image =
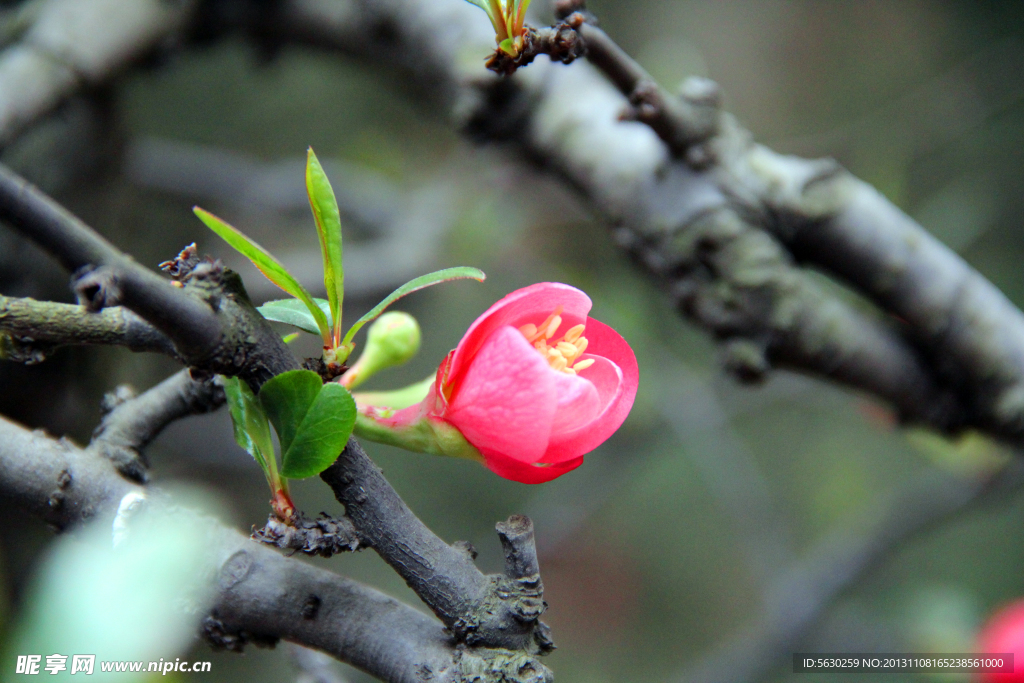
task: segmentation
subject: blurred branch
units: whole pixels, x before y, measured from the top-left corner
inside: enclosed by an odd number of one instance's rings
[[[48,0],[34,3],[31,13],[21,21],[30,21],[32,25],[18,27],[19,40],[0,52],[0,149],[31,123],[52,110],[74,93],[107,81],[138,61],[184,28],[198,4],[195,0]]]
[[[122,386],[104,397],[103,407],[106,413],[93,435],[89,448],[111,461],[122,475],[145,484],[148,464],[142,450],[168,425],[179,418],[213,411],[223,405],[225,400],[223,388],[212,380],[195,381],[188,370],[182,370],[137,397],[129,386]]]
[[[111,307],[92,314],[79,305],[35,301],[29,298],[17,298],[0,295],[0,358],[29,363],[40,362],[57,347],[73,345],[106,345],[123,346],[137,352],[159,352],[178,359],[177,353],[169,339],[131,311],[121,307]]]
[[[651,271],[664,278],[683,312],[724,341],[728,367],[742,378],[757,380],[775,364],[821,375],[870,392],[894,404],[904,416],[947,431],[968,420],[955,394],[939,385],[925,358],[887,322],[862,313],[822,290],[800,270],[774,232],[773,215],[758,196],[734,181],[733,161],[744,162],[746,134],[717,113],[718,89],[704,80],[692,82],[679,109],[698,118],[667,147],[648,127],[618,120],[626,101],[580,62],[567,67],[538,62],[509,79],[495,79],[478,72],[467,72],[455,52],[493,39],[472,7],[418,0],[392,0],[371,5],[292,0],[281,4],[271,29],[279,39],[303,42],[358,55],[403,69],[407,76],[430,84],[434,103],[449,112],[455,124],[476,139],[513,144],[528,158],[556,171],[616,227],[615,238]],[[664,136],[673,117],[650,111],[652,101],[678,102],[653,88],[653,81],[606,38],[586,25],[579,30],[595,39],[589,58],[605,68],[621,88],[644,95],[631,110],[642,118],[657,119]],[[369,42],[373,25],[395,26],[387,45]],[[687,147],[686,160],[673,159],[672,152],[709,131],[720,131],[703,143]],[[445,42],[429,39],[444,34]]]
[[[754,683],[792,654],[834,601],[896,549],[904,547],[907,541],[961,515],[968,510],[1024,488],[1024,461],[1016,458],[999,471],[971,477],[956,477],[935,469],[931,469],[870,505],[858,522],[830,534],[815,544],[802,558],[783,570],[766,592],[761,616],[685,671],[677,680],[687,683]]]

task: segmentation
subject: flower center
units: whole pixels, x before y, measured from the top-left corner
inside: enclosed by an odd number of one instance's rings
[[[547,361],[553,369],[570,374],[576,374],[594,364],[594,359],[580,360],[589,343],[586,337],[582,336],[586,325],[580,324],[568,329],[561,338],[555,339],[555,335],[562,323],[561,313],[563,309],[560,305],[540,325],[528,324],[522,326],[518,329],[524,336]]]

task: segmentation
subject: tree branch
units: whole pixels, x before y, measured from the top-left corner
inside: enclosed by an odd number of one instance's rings
[[[89,313],[82,306],[49,302],[42,302],[27,298],[17,298],[0,295],[0,358],[29,363],[41,362],[58,347],[73,345],[101,345],[124,346],[135,352],[159,352],[180,359],[169,339],[131,311],[120,307],[111,307],[96,313]]]
[[[242,377],[256,390],[269,378],[283,371],[298,368],[298,363],[266,321],[255,311],[237,275],[224,269],[219,263],[201,263],[179,273],[179,287],[134,262],[53,200],[0,164],[0,218],[50,252],[68,269],[76,272],[76,291],[89,309],[95,311],[121,304],[135,312],[172,341],[177,352],[185,362],[213,373]]]
[[[361,540],[376,551],[406,582],[434,612],[459,641],[473,645],[543,654],[553,649],[546,626],[538,620],[544,608],[540,578],[536,571],[524,576],[514,571],[507,576],[484,575],[474,566],[475,553],[462,544],[448,545],[427,528],[403,502],[354,438],[349,443],[336,462],[320,475],[344,506]],[[528,557],[532,544],[532,534],[516,541],[517,554]],[[527,520],[513,523],[514,528],[532,524]],[[536,552],[533,548],[534,568]]]
[[[168,425],[179,418],[214,411],[225,403],[224,389],[212,380],[195,381],[187,370],[182,370],[137,397],[130,387],[122,386],[104,398],[105,415],[94,433],[89,449],[110,460],[121,474],[141,483],[145,483],[148,464],[142,450]]]

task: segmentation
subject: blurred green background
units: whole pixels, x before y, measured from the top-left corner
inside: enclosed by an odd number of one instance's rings
[[[884,411],[864,397],[795,375],[777,372],[762,388],[740,388],[720,373],[712,341],[678,317],[665,296],[615,248],[605,227],[562,186],[499,148],[476,148],[463,140],[390,74],[343,58],[290,47],[269,58],[248,44],[229,38],[131,73],[90,100],[74,101],[8,148],[2,159],[35,180],[142,263],[154,267],[190,242],[238,267],[255,299],[277,296],[251,265],[240,262],[190,214],[196,202],[233,222],[315,282],[320,268],[316,235],[301,196],[301,160],[308,144],[325,160],[348,216],[346,254],[352,279],[349,316],[367,309],[397,282],[438,267],[472,264],[488,272],[486,284],[460,282],[417,293],[401,303],[423,326],[424,349],[409,366],[377,377],[366,388],[398,387],[428,375],[475,317],[508,291],[541,280],[565,281],[586,290],[594,301],[593,316],[613,326],[634,346],[641,368],[640,394],[625,426],[573,473],[536,488],[502,480],[477,465],[369,446],[370,453],[414,511],[444,539],[472,541],[484,571],[499,571],[502,559],[493,524],[513,513],[528,513],[536,522],[550,623],[559,649],[545,660],[561,683],[683,680],[688,666],[759,615],[765,588],[779,572],[836,530],[857,529],[888,494],[944,467],[955,477],[984,464],[994,447],[927,446],[888,425]],[[726,105],[761,141],[781,152],[836,157],[952,246],[1019,305],[1024,305],[1024,38],[1024,3],[820,0],[591,0],[604,28],[668,88],[692,74],[712,77],[725,89]],[[1024,497],[1011,494],[907,541],[841,596],[798,649],[807,651],[971,651],[974,631],[993,607],[1024,593]],[[143,390],[177,369],[169,360],[110,349],[65,349],[38,367],[0,365],[0,413],[85,444],[98,420],[100,395],[125,381]],[[241,529],[265,522],[267,491],[258,467],[233,443],[227,411],[175,424],[149,451],[154,480],[199,482],[220,491]],[[0,500],[0,614],[13,624],[51,533]],[[0,229],[0,292],[70,301],[66,274],[38,251]],[[220,655],[197,643],[187,658],[212,661],[215,681],[281,681],[295,677],[285,647]],[[417,599],[371,551],[321,562],[418,606]],[[325,486],[316,478],[296,485],[297,504],[311,514],[339,509]],[[768,679],[813,682],[829,677],[791,674],[790,648]],[[318,344],[309,336],[299,349],[310,356]],[[346,669],[352,682],[369,679]]]

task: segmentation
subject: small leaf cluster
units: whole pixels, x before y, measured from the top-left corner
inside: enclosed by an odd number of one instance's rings
[[[273,493],[272,505],[280,518],[289,520],[294,510],[288,490],[287,479],[318,475],[334,461],[352,433],[356,417],[356,404],[344,383],[324,383],[320,375],[307,369],[280,374],[263,385],[258,396],[244,383],[235,378],[223,379],[233,420],[236,441],[252,455],[264,472]],[[395,290],[342,334],[344,283],[342,228],[336,196],[318,158],[310,147],[307,154],[306,187],[322,253],[326,299],[315,298],[268,250],[222,219],[196,206],[195,215],[232,247],[249,259],[267,278],[294,298],[268,302],[258,309],[266,319],[291,325],[307,332],[321,336],[328,376],[340,375],[355,345],[353,338],[362,327],[380,317],[391,304],[410,293],[438,283],[458,279],[485,280],[483,271],[466,267],[449,268],[415,278]],[[274,426],[281,445],[281,468],[277,466],[269,424]],[[390,364],[363,363],[359,381]],[[410,354],[418,347],[418,327],[415,346]]]
[[[494,28],[499,49],[515,59],[523,48],[525,32],[525,16],[531,0],[466,0],[472,4],[484,10],[487,14]]]

